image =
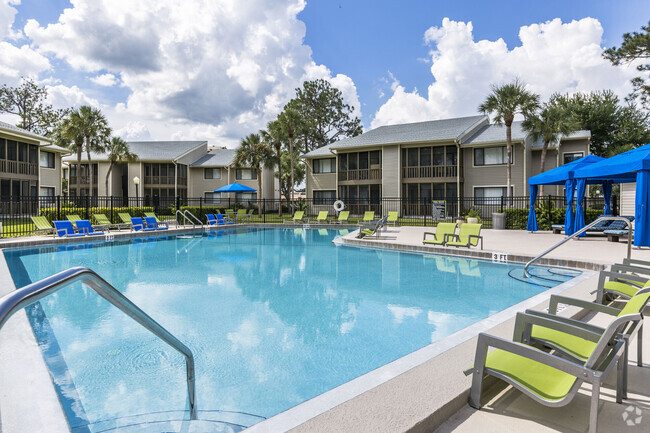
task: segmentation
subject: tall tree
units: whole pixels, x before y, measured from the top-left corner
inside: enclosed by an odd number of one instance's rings
[[[553,95],[549,101],[542,106],[540,111],[532,114],[524,120],[522,126],[524,131],[528,132],[534,141],[542,140],[543,144],[540,165],[540,173],[545,172],[545,160],[549,145],[556,143],[558,144],[562,136],[566,136],[580,128],[580,124],[573,114],[569,112],[560,105],[555,103],[555,99],[558,95]]]
[[[579,93],[555,97],[555,103],[572,113],[580,123],[582,129],[591,131],[591,144],[590,149],[592,154],[605,157],[614,155],[632,147],[636,147],[650,141],[650,122],[648,114],[641,111],[633,104],[621,105],[618,97],[610,89],[601,92]]]
[[[67,117],[63,119],[57,127],[54,133],[54,140],[56,144],[67,148],[73,152],[77,156],[76,173],[75,177],[76,179],[76,196],[80,196],[81,159],[82,157],[84,140],[81,121],[78,112],[75,111],[70,113]]]
[[[306,172],[305,163],[297,157],[300,156],[296,150],[293,159],[286,149],[283,149],[280,160],[280,163],[283,168],[282,173],[282,177],[278,176],[280,185],[281,194],[288,198],[292,196],[295,185],[304,181]],[[290,173],[291,169],[290,169],[292,161],[294,161],[293,172]]]
[[[107,156],[109,163],[105,181],[106,193],[108,195],[112,195],[112,187],[109,192],[109,178],[113,168],[116,164],[126,162],[132,162],[137,160],[137,155],[130,151],[128,143],[120,137],[112,137],[105,147],[105,152]]]
[[[272,150],[274,154],[273,161],[274,165],[277,165],[278,169],[278,179],[282,179],[282,168],[281,159],[283,143],[282,136],[282,129],[277,120],[275,120],[268,123],[266,131],[260,131],[262,139]],[[278,214],[281,218],[282,212],[282,195],[280,192],[278,211]]]
[[[266,166],[273,166],[273,152],[266,142],[262,141],[261,134],[252,133],[241,140],[240,145],[236,151],[234,159],[234,165],[241,167],[247,167],[256,170],[258,185],[258,198],[262,193],[262,168]],[[262,217],[262,206],[258,206],[258,215]]]
[[[287,140],[290,159],[290,176],[291,180],[290,185],[290,196],[286,198],[292,202],[293,202],[293,191],[295,184],[294,174],[295,159],[297,159],[300,149],[294,149],[296,140],[304,131],[305,125],[301,116],[297,111],[289,107],[285,107],[284,111],[278,115],[277,121],[282,135]]]
[[[540,96],[526,90],[524,85],[518,78],[511,83],[498,86],[493,84],[491,88],[491,93],[479,107],[479,111],[485,114],[494,114],[493,122],[498,125],[505,124],[506,130],[507,166],[506,185],[506,197],[511,197],[511,170],[512,138],[511,127],[516,115],[521,113],[526,119],[540,107]]]
[[[287,108],[295,109],[306,123],[303,133],[304,137],[305,153],[334,142],[342,138],[356,136],[362,133],[361,121],[354,113],[354,107],[344,103],[341,91],[331,85],[329,81],[322,79],[310,81],[304,81],[302,88],[296,88],[296,97],[287,104]]]
[[[16,126],[37,134],[50,136],[53,133],[56,126],[67,114],[69,110],[59,109],[55,109],[49,104],[45,103],[47,96],[47,89],[43,86],[39,86],[31,79],[27,78],[23,78],[19,87],[10,87],[5,84],[0,89],[0,112],[14,114],[20,116],[20,121]]]
[[[649,24],[641,27],[642,32],[625,33],[623,36],[623,42],[619,48],[613,47],[604,51],[603,56],[615,65],[619,65],[623,63],[630,63],[636,60],[643,59],[650,59],[650,21]],[[650,110],[650,81],[647,77],[650,67],[650,63],[641,63],[635,67],[642,75],[631,80],[633,87],[633,92],[628,96],[628,101],[635,101],[637,97],[646,110]]]
[[[85,105],[76,110],[78,114],[81,123],[82,133],[84,140],[84,148],[87,155],[89,167],[90,185],[89,196],[93,197],[94,175],[94,170],[92,162],[91,152],[103,152],[111,134],[111,130],[105,117],[99,109]]]

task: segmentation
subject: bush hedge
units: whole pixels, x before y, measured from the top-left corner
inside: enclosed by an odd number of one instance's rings
[[[114,223],[122,223],[121,219],[119,218],[118,213],[128,213],[132,217],[144,217],[144,212],[153,212],[153,207],[90,207],[92,208],[69,206],[71,205],[62,205],[59,215],[57,208],[43,208],[39,211],[41,216],[45,216],[48,220],[53,221],[59,219],[65,220],[67,215],[73,214],[79,216],[83,219],[92,219],[93,214],[105,214],[109,220]]]
[[[528,214],[528,209],[504,209],[506,224],[506,229],[524,230],[527,228]],[[549,230],[549,215],[548,208],[536,207],[536,216],[539,230]],[[564,224],[566,208],[551,208],[551,225],[559,224],[560,225]],[[585,209],[585,223],[589,224],[602,215],[602,210],[598,209]]]

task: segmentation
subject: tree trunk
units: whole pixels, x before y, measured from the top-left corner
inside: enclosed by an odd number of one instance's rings
[[[113,164],[113,162],[111,162],[108,169],[105,182],[106,191],[106,195],[109,196],[110,196],[112,192],[113,191],[109,192],[109,177],[112,170]]]
[[[544,141],[540,159],[540,174],[544,172],[545,168],[545,161],[548,147],[549,143],[546,141]],[[539,192],[539,197],[543,196],[543,185],[540,185]]]
[[[81,195],[80,189],[81,167],[82,149],[81,145],[77,147],[77,156],[76,177],[76,197],[80,197]],[[77,204],[78,206],[78,201]]]
[[[511,134],[511,129],[512,121],[506,123],[506,128],[507,160],[506,193],[506,198],[510,199],[511,195],[511,155],[512,151]],[[510,207],[511,203],[508,199],[508,207]]]
[[[282,215],[282,176],[281,155],[281,149],[279,146],[277,150],[278,162],[278,172],[279,188],[278,186],[279,194],[279,204],[278,215],[281,219]]]
[[[262,193],[262,179],[261,181],[262,174],[262,170],[258,168],[257,170],[258,186],[257,198],[258,210],[258,215],[261,219],[262,215],[262,211],[261,200],[260,198]]]
[[[90,186],[89,191],[89,197],[92,198],[93,196],[93,169],[90,151],[90,142],[87,138],[86,143],[87,143],[86,148],[87,155],[88,159],[89,169],[89,182]]]
[[[291,204],[293,205],[293,199],[294,177],[294,162],[293,143],[293,139],[291,138],[289,139],[290,149],[290,160],[291,164],[290,167],[291,171],[290,176],[290,182],[291,182],[289,187],[290,199]]]

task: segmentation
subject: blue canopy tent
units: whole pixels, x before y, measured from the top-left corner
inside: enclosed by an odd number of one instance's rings
[[[573,214],[571,205],[576,187],[576,182],[574,178],[574,174],[579,168],[586,167],[604,160],[604,158],[593,155],[587,155],[587,156],[529,178],[528,181],[529,185],[530,207],[527,228],[528,231],[537,231],[538,229],[534,205],[537,197],[538,189],[538,185],[564,185],[566,192],[567,210],[565,216],[565,234],[568,235],[572,234],[574,225],[573,218]],[[598,181],[588,182],[591,183],[601,183]],[[605,207],[610,208],[607,202]],[[611,195],[611,186],[609,190]],[[607,201],[609,197],[605,197]]]
[[[578,185],[588,183],[595,178],[606,180],[612,183],[627,183],[636,182],[635,217],[635,225],[634,246],[650,246],[650,212],[648,208],[650,200],[650,143],[640,147],[615,156],[595,164],[581,168],[574,173]],[[584,220],[580,221],[576,220],[573,230],[578,230],[584,227]],[[604,194],[612,194],[611,189]],[[577,200],[581,200],[580,195]]]
[[[214,190],[214,192],[232,192],[236,193],[247,192],[255,192],[256,190],[252,188],[235,182],[235,183],[230,184]]]

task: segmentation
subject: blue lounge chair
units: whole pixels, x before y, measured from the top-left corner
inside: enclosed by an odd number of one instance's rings
[[[80,234],[83,234],[92,236],[103,235],[104,233],[103,229],[99,228],[96,229],[98,230],[94,230],[89,220],[77,220],[76,223]]]
[[[233,220],[229,217],[227,217],[227,218],[220,214],[216,214],[217,222],[218,225],[233,224]]]
[[[168,228],[167,224],[162,223],[158,223],[155,217],[145,217],[144,219],[147,226],[147,228],[152,228],[156,230],[167,230]]]
[[[131,217],[132,229],[135,231],[153,231],[157,230],[153,227],[146,227],[144,222],[142,218],[140,217]]]
[[[217,225],[218,223],[217,219],[216,219],[214,214],[205,214],[205,217],[206,215],[208,225]]]
[[[53,221],[55,226],[55,230],[56,234],[60,237],[81,237],[85,235],[82,233],[76,233],[73,226],[71,221],[67,220],[63,221]]]

